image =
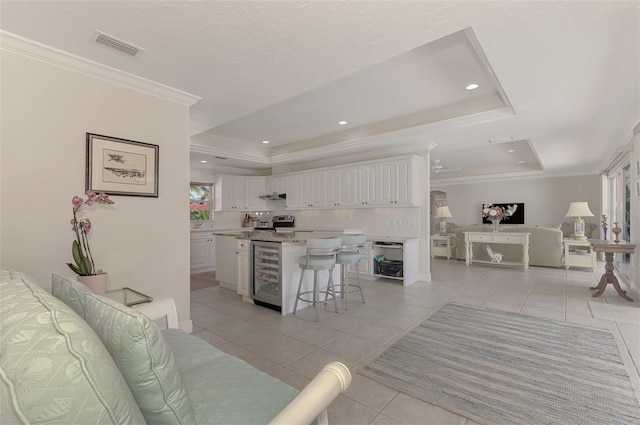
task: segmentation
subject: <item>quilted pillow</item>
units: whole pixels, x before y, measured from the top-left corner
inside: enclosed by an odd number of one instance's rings
[[[195,423],[195,416],[189,396],[184,386],[173,354],[157,327],[144,315],[115,301],[93,294],[86,294],[85,299],[86,320],[99,336],[120,369],[128,384],[148,424],[179,425]]]
[[[84,299],[85,294],[89,293],[93,293],[87,286],[75,280],[73,280],[60,276],[56,274],[52,274],[52,294],[57,298],[73,309],[80,317],[85,318]]]
[[[0,375],[0,422],[4,423],[111,424],[144,424],[144,419],[125,381],[111,357],[92,329],[67,306],[37,285],[24,274],[3,269],[0,286]]]

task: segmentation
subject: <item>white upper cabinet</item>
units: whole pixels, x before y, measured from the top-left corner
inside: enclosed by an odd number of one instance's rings
[[[266,177],[266,194],[287,194],[287,177],[285,176],[273,177],[275,176]]]
[[[301,208],[303,205],[301,189],[302,191],[302,175],[297,174],[295,175],[290,175],[286,177],[286,191],[287,195],[286,202],[286,208],[296,209]]]
[[[419,162],[416,156],[385,161],[371,162],[356,164],[350,167],[341,167],[292,175],[287,176],[287,209],[357,207],[406,206],[419,206]]]
[[[266,194],[265,179],[264,177],[247,177],[244,182],[245,188],[245,209],[250,210],[264,210],[266,207],[266,200],[259,198]]]
[[[265,208],[265,201],[259,198],[261,196],[265,194],[265,181],[264,177],[248,177],[226,176],[219,176],[216,180],[215,188],[215,211],[239,211],[260,210]]]

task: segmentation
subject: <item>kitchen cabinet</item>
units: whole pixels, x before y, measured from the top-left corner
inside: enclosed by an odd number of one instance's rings
[[[372,243],[368,240],[360,250],[361,258],[359,262],[359,272],[361,276],[369,276],[373,275]],[[356,277],[356,269],[355,264],[349,264],[347,270],[350,274],[351,279]]]
[[[250,300],[250,268],[249,253],[250,241],[248,240],[238,239],[236,243],[236,262],[238,282],[237,293],[243,297],[243,300]]]
[[[346,208],[355,207],[408,206],[419,206],[420,202],[419,190],[420,164],[417,156],[413,156],[383,161],[369,162],[304,173],[300,173],[287,176],[287,209],[330,208],[342,207]]]
[[[195,232],[191,234],[190,247],[190,267],[191,273],[200,273],[215,270],[215,237],[212,233],[206,232]]]
[[[302,194],[302,175],[297,174],[293,175],[287,176],[286,181],[287,187],[287,191],[286,208],[300,209],[303,205]]]
[[[266,193],[264,177],[218,176],[214,185],[215,199],[214,211],[243,211],[260,210],[265,209],[266,205],[264,200],[259,198]]]
[[[283,176],[277,177],[272,176],[270,177],[266,177],[265,182],[266,186],[266,190],[265,194],[287,194],[287,177]]]
[[[264,199],[260,199],[260,196],[264,196],[266,193],[265,178],[261,177],[254,177],[256,178],[246,177],[244,183],[245,209],[250,210],[262,210],[266,209],[266,202]]]
[[[233,236],[217,235],[216,238],[215,251],[217,264],[219,265],[216,270],[216,279],[220,282],[220,286],[237,291],[238,285],[238,281],[237,252],[236,238]]]

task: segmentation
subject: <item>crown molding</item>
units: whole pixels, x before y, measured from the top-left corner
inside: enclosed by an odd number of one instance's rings
[[[17,35],[0,29],[0,48],[15,53],[90,76],[163,98],[187,106],[191,106],[199,101],[201,97],[113,68],[52,47]]]
[[[192,152],[223,157],[237,160],[248,161],[256,163],[269,165],[271,162],[269,158],[264,156],[247,154],[242,153],[231,150],[215,147],[204,146],[200,145],[191,144],[189,145],[191,153]]]

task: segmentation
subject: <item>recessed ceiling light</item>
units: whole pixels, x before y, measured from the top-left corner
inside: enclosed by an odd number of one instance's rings
[[[344,121],[339,121],[338,124],[341,125],[346,125],[347,123],[347,121],[346,121],[342,120]]]
[[[209,161],[203,160],[199,161],[202,163],[206,163]]]
[[[262,143],[264,144],[268,144],[271,142],[267,140],[263,140]]]
[[[521,160],[517,162],[519,163],[517,164],[522,164],[526,162],[522,160]]]
[[[473,83],[468,85],[464,88],[467,90],[473,90],[478,88],[480,86],[476,83]]]
[[[515,151],[515,149],[510,149],[506,152],[510,153],[514,153]]]

